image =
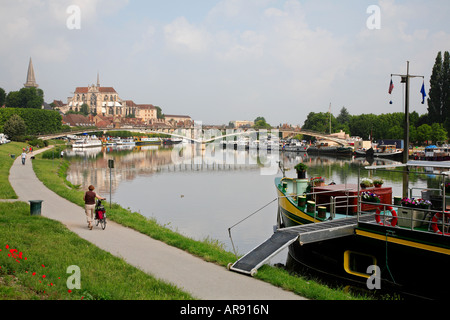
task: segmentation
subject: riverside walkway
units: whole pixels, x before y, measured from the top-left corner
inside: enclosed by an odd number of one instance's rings
[[[30,156],[46,150],[42,149],[29,155],[25,165],[22,165],[20,157],[15,160],[10,170],[9,180],[20,201],[27,202],[31,200],[43,200],[41,214],[45,217],[62,222],[70,230],[100,248],[123,259],[128,263],[157,278],[172,284],[189,293],[195,298],[203,300],[305,300],[305,298],[262,281],[248,276],[229,271],[225,268],[205,261],[186,252],[116,223],[109,221],[106,230],[94,227],[92,231],[87,228],[86,218],[83,208],[68,201],[47,188],[36,176],[32,168]]]

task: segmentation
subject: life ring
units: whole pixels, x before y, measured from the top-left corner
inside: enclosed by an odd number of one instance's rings
[[[396,212],[392,207],[389,206],[385,208],[390,212],[393,217],[392,221],[390,222],[386,221],[384,224],[381,220],[381,212],[379,207],[377,208],[375,216],[376,222],[381,225],[392,226],[390,227],[395,227],[398,221],[397,213]]]
[[[444,233],[440,230],[439,229],[437,224],[438,220],[438,219],[442,219],[442,213],[438,212],[433,217],[431,221],[432,225],[432,228],[434,232],[442,235]],[[450,216],[450,214],[447,212],[445,212],[445,217],[448,219]],[[445,235],[450,235],[450,233],[445,233]]]

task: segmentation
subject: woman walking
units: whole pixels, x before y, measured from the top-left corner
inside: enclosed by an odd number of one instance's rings
[[[92,223],[94,218],[95,206],[95,199],[97,198],[101,200],[106,200],[106,198],[104,198],[96,194],[93,190],[95,189],[93,185],[90,185],[83,198],[85,202],[85,209],[88,226],[88,227],[91,231],[93,226]]]

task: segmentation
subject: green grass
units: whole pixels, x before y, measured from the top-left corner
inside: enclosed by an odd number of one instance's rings
[[[26,146],[26,143],[14,142],[9,143],[0,145],[0,199],[17,199],[18,197],[9,182],[9,172],[12,165],[15,159],[11,158],[11,154],[15,154],[15,157],[19,157],[22,152],[22,148]]]
[[[226,251],[220,243],[206,239],[202,241],[195,240],[181,235],[160,225],[153,219],[149,219],[138,213],[127,210],[113,203],[111,210],[108,203],[104,205],[108,207],[108,218],[123,225],[134,229],[153,238],[184,250],[207,261],[215,263],[225,267],[231,262],[236,260],[234,254]],[[299,295],[310,299],[327,300],[340,300],[367,299],[367,297],[354,296],[343,290],[339,289],[332,289],[313,280],[291,275],[287,271],[271,266],[265,265],[257,273],[256,278],[291,291]],[[83,191],[72,185],[65,179],[66,172],[68,165],[66,160],[45,160],[38,156],[33,163],[33,168],[40,180],[50,189],[54,191],[61,196],[78,205],[83,206]]]
[[[0,299],[7,300],[106,300],[178,300],[193,299],[190,295],[173,286],[156,279],[122,260],[100,249],[79,237],[60,223],[40,216],[30,216],[29,211],[29,204],[22,202],[0,203]],[[67,273],[67,268],[73,265],[79,266],[81,273],[81,288],[68,291],[67,282],[72,273]],[[16,258],[10,254],[13,249],[17,249]],[[17,257],[22,251],[22,258]]]

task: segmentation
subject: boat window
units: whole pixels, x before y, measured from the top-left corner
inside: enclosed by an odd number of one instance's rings
[[[347,273],[362,277],[368,278],[371,276],[367,272],[367,268],[372,265],[376,265],[376,258],[373,256],[356,252],[350,251],[349,250],[344,252],[344,268]]]

